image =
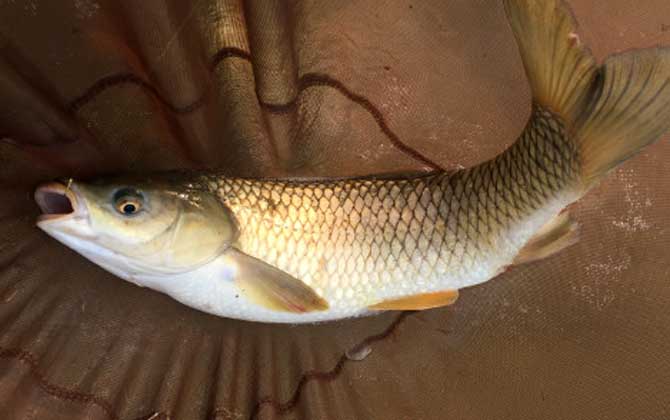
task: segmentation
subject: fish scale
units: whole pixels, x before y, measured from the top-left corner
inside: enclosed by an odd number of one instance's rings
[[[537,210],[556,200],[576,181],[579,167],[578,152],[573,142],[568,141],[561,118],[535,104],[529,125],[517,143],[496,159],[466,170],[425,174],[412,178],[380,179],[370,178],[323,181],[259,180],[223,178],[212,174],[203,177],[203,183],[210,185],[234,216],[239,230],[237,244],[240,250],[288,273],[312,287],[334,307],[361,307],[392,297],[448,289],[458,289],[473,280],[468,277],[476,269],[493,272],[499,269],[490,257],[501,243],[520,244],[516,246],[504,246],[500,260],[511,262],[521,243],[528,239],[514,229],[528,217],[534,217]]]

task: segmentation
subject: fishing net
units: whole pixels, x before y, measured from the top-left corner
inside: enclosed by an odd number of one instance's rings
[[[419,313],[397,313],[317,325],[269,325],[216,318],[181,305],[166,296],[119,280],[43,234],[33,225],[38,211],[31,195],[36,184],[57,177],[184,168],[218,168],[233,176],[335,176],[464,167],[492,157],[511,144],[524,125],[530,110],[529,92],[519,57],[499,1],[236,1],[0,0],[0,252],[0,418],[5,419],[447,419],[591,418],[661,419],[670,413],[670,310],[670,146],[666,139],[617,170],[572,210],[582,227],[581,242],[555,257],[513,269],[488,284],[464,290],[455,306]],[[584,40],[600,59],[612,52],[670,42],[670,3],[664,0],[626,1],[571,0]]]

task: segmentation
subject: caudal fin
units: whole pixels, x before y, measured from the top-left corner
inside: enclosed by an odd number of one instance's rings
[[[509,21],[515,35],[536,103],[562,117],[566,125],[568,134],[576,144],[581,168],[579,178],[585,189],[589,188],[615,167],[661,137],[670,127],[670,48],[655,48],[632,51],[610,57],[599,67],[590,52],[581,42],[577,32],[577,25],[567,5],[561,0],[503,0]]]
[[[616,166],[637,153],[644,147],[659,139],[670,127],[670,48],[652,48],[612,56],[606,60],[594,82],[594,92],[584,111],[583,117],[577,122],[575,133],[580,146],[583,179],[588,184],[595,182]]]

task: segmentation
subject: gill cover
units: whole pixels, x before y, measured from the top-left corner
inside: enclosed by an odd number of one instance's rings
[[[236,226],[232,215],[218,200],[206,191],[176,188],[165,185],[142,184],[135,186],[121,186],[112,188],[93,184],[81,184],[76,187],[87,204],[91,230],[97,233],[97,244],[124,257],[131,269],[139,272],[157,274],[177,273],[190,271],[216,258],[235,240]]]

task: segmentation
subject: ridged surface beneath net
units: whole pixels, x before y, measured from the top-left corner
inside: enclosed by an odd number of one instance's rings
[[[420,2],[299,2],[273,9],[253,2],[131,3],[96,1],[0,3],[0,134],[19,144],[0,144],[0,419],[192,419],[303,418],[308,419],[665,418],[670,408],[665,392],[670,371],[669,265],[670,153],[667,138],[616,171],[572,210],[582,227],[580,243],[550,260],[514,269],[488,284],[464,291],[456,306],[424,313],[394,314],[313,326],[272,326],[219,319],[193,311],[162,295],[121,282],[40,233],[33,225],[37,210],[29,194],[35,183],[59,176],[189,167],[221,167],[232,176],[342,176],[476,164],[492,157],[509,145],[523,127],[531,106],[523,72],[500,7],[484,2]],[[624,1],[571,0],[582,28],[582,38],[600,58],[613,51],[670,42],[670,5],[660,0],[634,4]]]

